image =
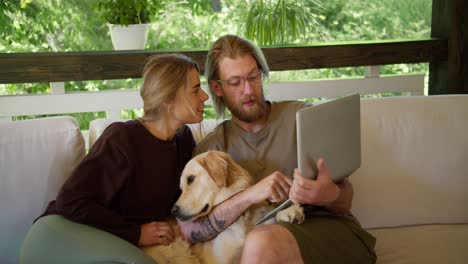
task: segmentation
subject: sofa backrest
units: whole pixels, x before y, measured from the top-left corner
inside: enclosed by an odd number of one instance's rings
[[[35,218],[41,214],[49,201],[55,199],[58,191],[65,180],[76,166],[83,158],[85,154],[84,141],[77,124],[72,117],[50,117],[37,119],[0,124],[0,206],[1,210],[0,225],[0,263],[18,263],[19,251],[22,243]]]
[[[91,120],[89,128],[89,148],[91,148],[95,142],[107,127],[114,122],[121,121],[126,121],[124,120],[114,119],[102,118]],[[218,120],[212,119],[204,119],[201,123],[191,124],[188,125],[197,143],[205,136],[215,128],[218,123]]]
[[[456,223],[468,223],[468,162],[468,95],[446,95],[442,96],[425,96],[397,97],[362,100],[361,111],[362,167],[349,177],[354,187],[353,211],[365,228],[388,227],[421,224]]]

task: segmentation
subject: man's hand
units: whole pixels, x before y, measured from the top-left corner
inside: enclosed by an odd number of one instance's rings
[[[292,183],[292,179],[288,177],[280,172],[276,171],[265,178],[250,188],[246,190],[249,194],[249,197],[252,203],[253,204],[261,202],[267,200],[272,203],[276,203],[285,201],[288,197]]]
[[[147,246],[151,245],[160,244],[167,245],[174,241],[174,230],[168,222],[152,222],[145,224],[141,225],[141,232],[139,242],[139,246]]]
[[[318,174],[315,180],[303,177],[300,173],[298,169],[295,169],[294,174],[294,180],[289,196],[293,203],[297,205],[303,204],[307,204],[323,206],[328,206],[337,200],[340,195],[340,188],[332,180],[323,158],[320,158],[317,162]]]

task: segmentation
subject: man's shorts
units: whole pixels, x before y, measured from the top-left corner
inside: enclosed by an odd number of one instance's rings
[[[304,263],[325,263],[330,264],[337,263],[341,264],[346,263],[376,263],[376,255],[374,250],[376,239],[362,228],[352,216],[329,216],[308,216],[306,220],[301,224],[293,224],[281,222],[280,224],[288,229],[294,236],[299,246]]]

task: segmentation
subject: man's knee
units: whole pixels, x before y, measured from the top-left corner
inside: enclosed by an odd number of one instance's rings
[[[272,231],[270,226],[261,226],[254,229],[247,235],[246,239],[245,244],[250,246],[247,248],[258,247],[267,247],[269,243],[274,235]]]
[[[264,225],[256,228],[251,231],[246,238],[245,247],[247,249],[267,251],[275,251],[279,248],[283,248],[285,245],[290,246],[292,242],[294,245],[296,242],[292,234],[284,227],[280,225]]]
[[[273,242],[278,235],[275,232],[276,227],[269,225],[257,227],[248,234],[245,241],[244,246],[242,253],[242,259],[241,263],[265,263],[270,258],[274,257],[275,251],[279,246]]]
[[[280,225],[265,225],[256,228],[249,233],[246,239],[242,255],[242,263],[302,263],[302,260],[299,248],[295,239],[288,229]]]

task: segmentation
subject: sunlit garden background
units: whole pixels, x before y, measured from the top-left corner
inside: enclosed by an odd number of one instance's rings
[[[262,46],[295,45],[317,45],[338,42],[354,42],[363,41],[430,38],[432,0],[226,0],[165,0],[158,14],[154,14],[146,48],[148,50],[172,50],[181,51],[191,49],[208,49],[211,43],[220,36],[228,33],[241,35],[250,39]],[[113,50],[106,23],[97,10],[97,0],[0,0],[0,53],[27,52],[68,52]],[[309,80],[364,76],[364,67],[309,70],[285,72],[273,72],[270,77],[271,81],[286,80]],[[81,91],[94,91],[110,89],[138,89],[141,81],[137,79],[89,81],[65,83],[66,92]],[[0,95],[39,93],[50,93],[49,83],[35,83],[33,84],[0,84]],[[381,66],[380,75],[418,73],[428,73],[428,64],[400,64]],[[74,114],[83,129],[87,129],[90,120],[105,116],[104,112],[94,113]],[[138,111],[124,111],[122,118],[134,118],[140,114]],[[207,110],[206,117],[214,117],[213,111]],[[281,23],[282,27],[270,21]]]

